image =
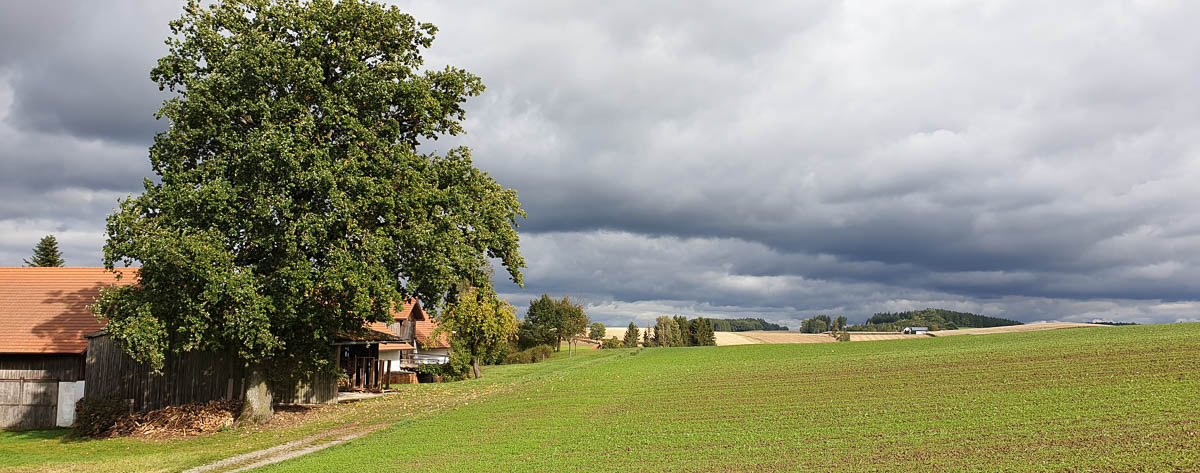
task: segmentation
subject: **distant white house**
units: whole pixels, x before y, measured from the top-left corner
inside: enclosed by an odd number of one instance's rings
[[[929,327],[905,327],[902,331],[903,334],[925,334],[929,331]]]

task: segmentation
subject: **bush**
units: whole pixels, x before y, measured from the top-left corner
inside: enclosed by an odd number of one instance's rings
[[[546,360],[553,354],[553,348],[548,345],[540,345],[529,349],[509,354],[505,359],[505,364],[519,364],[534,363]]]
[[[601,344],[601,348],[605,349],[616,348],[620,348],[624,346],[622,340],[618,339],[615,336],[607,339],[603,339]]]
[[[523,364],[532,363],[533,359],[530,350],[525,350],[518,352],[514,352],[507,355],[504,361],[505,364]]]
[[[104,434],[119,420],[130,413],[130,406],[128,402],[117,398],[107,397],[94,399],[84,398],[77,403],[77,410],[76,421],[73,427],[75,435],[81,437],[96,437]]]
[[[538,362],[543,361],[549,358],[553,355],[554,350],[552,346],[546,345],[540,345],[529,349],[533,358],[532,362]]]

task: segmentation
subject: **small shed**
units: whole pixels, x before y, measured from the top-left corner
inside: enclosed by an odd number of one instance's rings
[[[93,303],[102,288],[122,284],[131,284],[136,278],[137,269],[124,269],[124,278],[120,279],[103,268],[11,267],[0,269],[0,429],[36,429],[70,426],[74,423],[76,402],[85,394],[85,356],[87,349],[85,334],[99,330],[101,326],[87,306]]]
[[[929,327],[905,327],[902,331],[903,334],[925,334],[929,331]]]

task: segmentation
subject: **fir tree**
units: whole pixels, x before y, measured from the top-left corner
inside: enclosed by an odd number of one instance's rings
[[[56,238],[52,235],[47,235],[40,240],[33,250],[33,255],[31,259],[24,260],[25,266],[36,267],[63,267],[65,263],[60,252]]]

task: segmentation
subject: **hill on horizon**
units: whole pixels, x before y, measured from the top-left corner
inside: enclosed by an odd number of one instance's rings
[[[923,310],[877,313],[867,319],[865,323],[851,325],[847,329],[851,331],[899,331],[905,327],[916,326],[927,327],[931,330],[951,330],[959,328],[984,328],[1017,325],[1023,325],[1019,321],[970,313],[928,308]]]

